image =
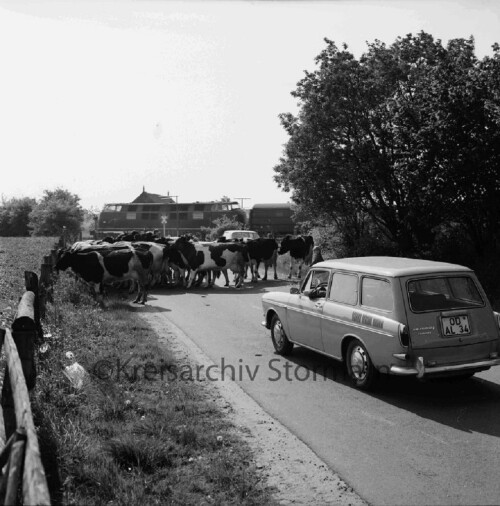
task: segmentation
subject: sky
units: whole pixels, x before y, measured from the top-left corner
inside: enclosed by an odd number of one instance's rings
[[[297,112],[299,105],[291,93],[307,71],[315,71],[314,59],[326,46],[324,38],[343,44],[358,58],[376,38],[390,45],[397,37],[423,30],[446,43],[452,38],[475,36],[477,57],[492,55],[491,45],[500,41],[500,2],[496,0],[425,0],[221,1],[59,0],[0,0],[0,196],[5,199],[28,196],[40,199],[44,191],[60,187],[78,195],[84,208],[101,208],[106,203],[131,201],[145,189],[149,192],[177,196],[179,202],[208,201],[228,196],[248,208],[257,203],[290,202],[291,195],[280,190],[272,178],[288,138],[279,120],[279,113]]]

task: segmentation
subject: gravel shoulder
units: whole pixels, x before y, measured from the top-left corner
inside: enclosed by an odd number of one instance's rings
[[[320,460],[312,450],[284,427],[281,423],[269,415],[248,395],[235,383],[235,382],[227,381],[200,381],[200,385],[232,422],[239,436],[247,442],[254,453],[256,465],[269,486],[274,487],[277,491],[275,498],[280,504],[305,504],[366,505],[367,503],[356,494],[354,490]],[[149,323],[158,335],[160,342],[165,344],[178,362],[197,364],[207,364],[212,362],[194,342],[162,313],[142,313],[142,317]],[[218,376],[220,371],[216,369],[213,376]]]

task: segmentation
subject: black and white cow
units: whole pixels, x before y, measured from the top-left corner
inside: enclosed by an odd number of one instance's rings
[[[300,280],[301,276],[301,269],[303,264],[311,264],[312,254],[314,243],[313,236],[303,236],[293,237],[288,235],[282,240],[278,253],[280,256],[290,251],[290,271],[288,276],[289,280],[292,276],[294,263],[298,266],[297,276]]]
[[[164,259],[166,263],[165,273],[166,283],[171,286],[185,286],[187,277],[189,272],[189,267],[184,261],[178,249],[173,246],[177,238],[163,237],[155,241],[156,243],[165,244],[164,255]]]
[[[198,272],[203,271],[223,271],[232,270],[236,275],[235,286],[238,288],[242,286],[245,267],[245,263],[249,261],[248,253],[245,244],[239,243],[198,243],[192,242],[188,237],[179,237],[174,243],[173,248],[177,249],[181,255],[185,263],[190,269],[189,279],[186,288],[190,288]]]
[[[135,249],[139,249],[151,252],[153,259],[151,270],[151,286],[161,283],[162,277],[168,267],[168,260],[164,252],[166,246],[160,243],[144,241],[131,242],[131,246]]]
[[[149,285],[149,277],[153,260],[152,252],[131,248],[101,248],[84,251],[61,250],[56,265],[56,270],[64,270],[71,268],[77,275],[94,288],[96,293],[103,294],[103,284],[116,281],[130,280],[137,281],[139,288],[137,298],[133,301],[145,304]]]
[[[277,260],[278,244],[274,238],[259,238],[257,239],[249,240],[245,243],[247,247],[250,260],[250,266],[252,277],[252,282],[256,282],[259,275],[258,269],[261,261],[264,263],[265,271],[264,277],[262,279],[267,281],[267,272],[269,267],[273,267],[274,271],[274,279],[278,280],[277,271]]]

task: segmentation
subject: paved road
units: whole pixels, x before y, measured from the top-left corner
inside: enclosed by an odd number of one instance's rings
[[[153,291],[146,310],[160,313],[182,329],[229,378],[233,375],[240,386],[266,410],[301,439],[366,500],[373,504],[421,505],[498,504],[500,497],[500,368],[481,373],[471,380],[458,382],[420,383],[414,380],[390,378],[382,382],[376,393],[365,393],[352,388],[338,363],[297,346],[292,356],[286,359],[275,354],[268,331],[260,325],[262,318],[260,298],[265,291],[288,290],[290,285],[282,281],[259,282],[256,287],[246,283],[242,290],[220,287],[212,289]],[[210,371],[205,368],[198,373],[210,380]]]

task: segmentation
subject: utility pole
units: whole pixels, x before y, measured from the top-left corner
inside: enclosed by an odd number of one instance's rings
[[[251,198],[241,197],[235,197],[236,200],[240,200],[241,202],[241,207],[243,210],[243,201],[246,200],[251,200]]]

